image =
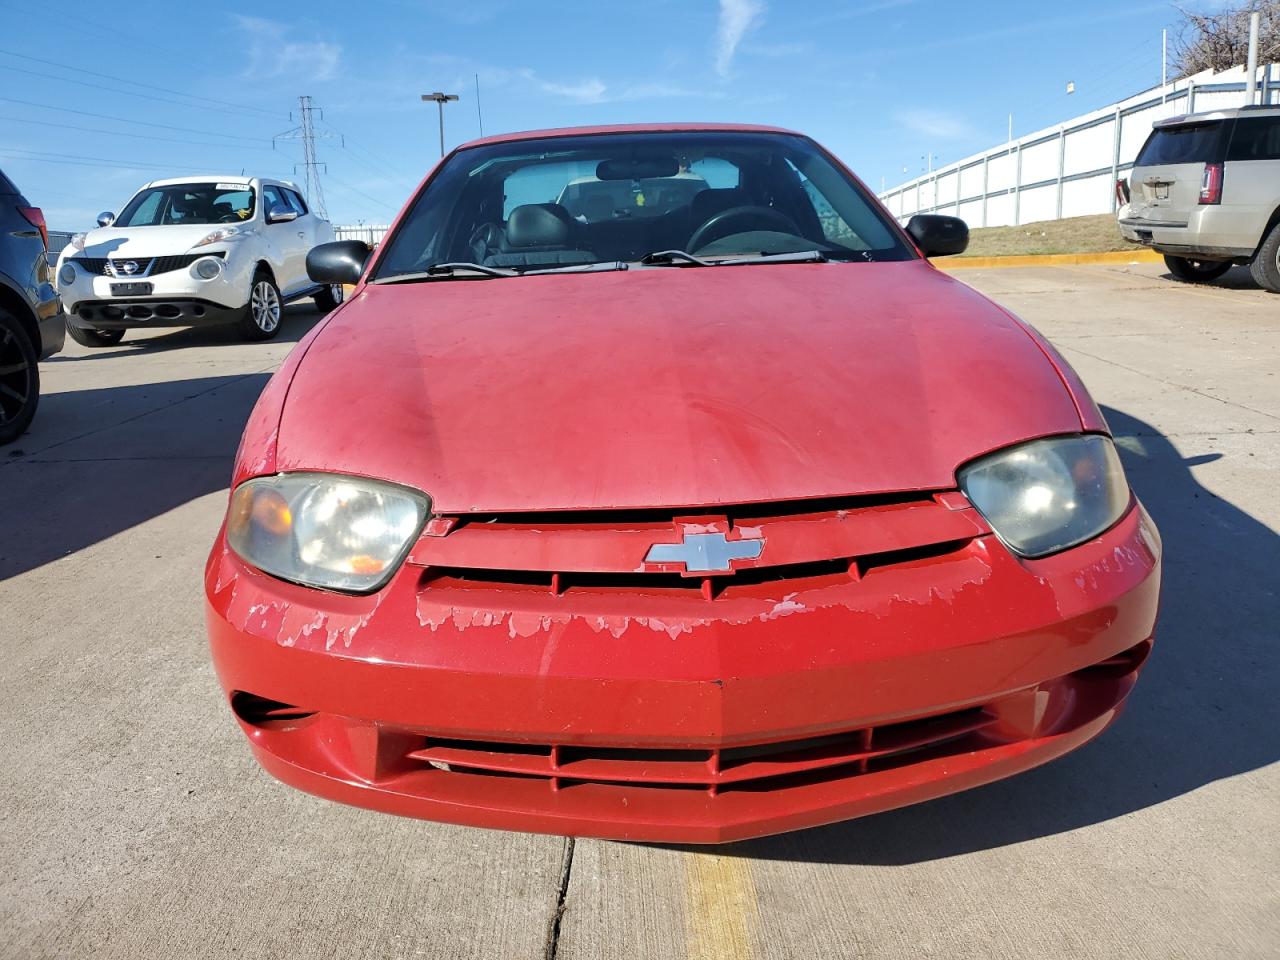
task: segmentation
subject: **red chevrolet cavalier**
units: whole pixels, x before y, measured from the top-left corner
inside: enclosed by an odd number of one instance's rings
[[[1069,366],[1030,326],[932,266],[925,257],[963,250],[968,230],[951,217],[916,217],[903,231],[841,163],[811,140],[788,131],[749,127],[667,125],[556,131],[488,138],[455,150],[430,174],[377,251],[346,241],[313,249],[307,266],[318,283],[356,283],[355,292],[298,345],[257,402],[236,460],[229,510],[206,567],[207,621],[215,665],[230,706],[263,766],[284,782],[329,798],[393,813],[489,827],[662,841],[719,842],[860,816],[976,786],[1046,762],[1094,738],[1117,716],[1150,650],[1159,597],[1160,537],[1126,482],[1104,419]]]

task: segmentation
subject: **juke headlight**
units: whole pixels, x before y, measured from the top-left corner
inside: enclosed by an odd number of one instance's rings
[[[363,593],[378,589],[392,577],[420,532],[431,507],[427,495],[392,484],[336,474],[290,473],[247,480],[236,488],[231,498],[226,527],[228,544],[246,562],[281,579],[330,590]]]
[[[239,225],[228,225],[214,230],[194,244],[193,248],[220,242],[228,242],[243,239],[247,234]]]
[[[1025,558],[1043,557],[1089,540],[1109,528],[1123,515],[1130,501],[1130,490],[1112,440],[1102,435],[1077,435],[1031,441],[990,454],[963,467],[958,474],[960,487],[1010,550]]]

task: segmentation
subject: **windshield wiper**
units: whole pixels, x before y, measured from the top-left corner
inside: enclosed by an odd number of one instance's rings
[[[676,263],[683,263],[698,266],[716,266],[713,262],[700,258],[683,250],[672,249],[649,253],[640,259],[639,263],[646,265],[672,265]]]
[[[702,258],[681,250],[666,250],[648,254],[640,259],[639,263],[652,266],[673,265],[706,266],[721,266],[747,264],[828,262],[829,257],[818,250],[770,254],[764,251],[754,255],[730,255],[713,259]]]
[[[448,279],[462,273],[472,273],[487,277],[503,278],[519,276],[516,272],[511,270],[486,266],[480,264],[464,262],[451,262],[429,266],[425,271],[391,276],[370,281],[377,284],[401,283],[440,279]]]
[[[553,267],[540,267],[520,268],[518,272],[522,276],[527,276],[562,273],[580,273],[622,271],[628,270],[628,265],[620,261],[601,262],[578,264],[571,264]]]

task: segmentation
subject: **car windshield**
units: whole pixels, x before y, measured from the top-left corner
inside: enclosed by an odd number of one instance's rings
[[[184,224],[200,225],[238,223],[251,219],[255,209],[255,190],[246,184],[222,183],[197,183],[193,184],[175,184],[145,189],[133,197],[112,225],[119,227],[133,227]]]
[[[704,261],[817,251],[825,258],[858,262],[913,259],[916,255],[863,189],[808,138],[782,133],[709,131],[600,134],[513,141],[467,148],[454,153],[418,196],[386,244],[374,279],[424,274],[441,264],[470,264],[511,273],[588,264],[633,263],[663,251],[683,251]],[[435,274],[475,278],[479,272],[454,270]],[[689,259],[666,258],[664,262],[692,266]]]

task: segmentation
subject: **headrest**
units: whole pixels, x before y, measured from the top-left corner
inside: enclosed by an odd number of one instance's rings
[[[521,205],[512,210],[507,222],[506,240],[509,247],[568,247],[574,225],[574,221],[565,208],[555,203]]]

